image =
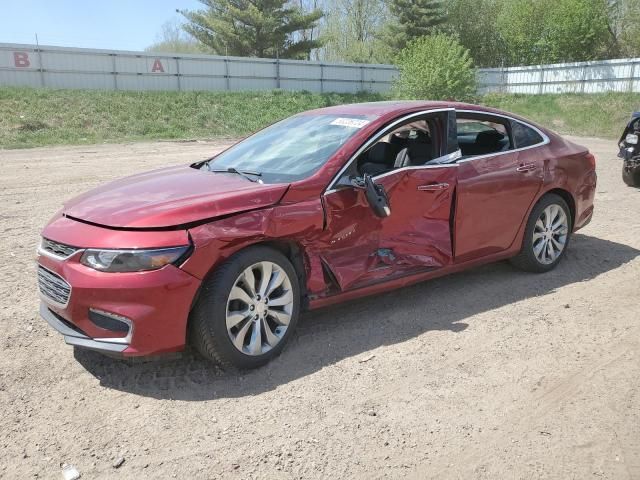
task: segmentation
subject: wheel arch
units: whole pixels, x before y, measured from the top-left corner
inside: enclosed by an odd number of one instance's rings
[[[573,196],[568,190],[561,188],[557,187],[544,192],[540,197],[536,203],[540,202],[542,198],[549,194],[555,194],[559,196],[566,202],[568,206],[570,211],[571,221],[571,231],[573,231],[576,219],[576,204],[575,200]]]
[[[302,244],[294,240],[288,239],[269,239],[265,238],[254,241],[243,246],[235,251],[230,255],[217,262],[212,265],[202,280],[200,287],[195,294],[191,304],[190,311],[194,308],[200,295],[202,287],[217,268],[222,264],[234,256],[248,249],[262,246],[270,248],[283,254],[290,261],[294,268],[298,277],[301,295],[301,307],[304,311],[308,306],[307,269],[305,268],[306,262],[306,255]]]
[[[574,229],[576,217],[576,203],[574,197],[567,189],[556,186],[540,193],[538,197],[531,204],[523,219],[517,234],[509,250],[514,253],[518,252],[522,247],[522,243],[524,240],[524,234],[528,219],[537,204],[548,194],[555,194],[561,197],[568,205],[570,211],[571,231]]]

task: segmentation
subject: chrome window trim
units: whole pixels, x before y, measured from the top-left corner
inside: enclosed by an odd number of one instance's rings
[[[52,299],[46,296],[41,290],[38,284],[38,289],[39,297],[44,301],[50,305],[60,308],[66,308],[69,304],[73,289],[72,285],[67,281],[62,276],[58,274],[38,263],[37,266],[43,269],[48,272],[52,275],[58,277],[64,281],[69,287],[69,294],[66,303],[63,304]]]
[[[457,164],[465,163],[469,161],[509,154],[516,152],[524,151],[544,146],[550,143],[549,137],[542,131],[538,128],[526,122],[519,120],[507,115],[491,112],[486,112],[477,110],[461,109],[455,109],[456,113],[468,113],[504,118],[521,124],[535,131],[543,138],[543,141],[534,145],[509,150],[501,152],[497,152],[465,158],[457,161]]]
[[[335,185],[344,173],[357,158],[360,155],[367,149],[381,138],[387,134],[400,124],[405,122],[413,118],[433,113],[455,111],[455,108],[451,107],[447,108],[431,109],[412,113],[404,116],[391,123],[377,134],[369,138],[349,159],[333,178],[324,192],[323,195],[329,194],[339,190]],[[403,167],[400,169],[391,170],[396,172],[410,168],[416,168],[416,167]],[[416,166],[419,168],[423,168],[426,166]],[[378,178],[383,174],[374,177]]]
[[[549,137],[540,129],[528,123],[505,114],[491,112],[487,112],[480,110],[460,109],[452,108],[447,108],[431,109],[413,113],[396,120],[378,134],[373,136],[358,149],[332,179],[322,195],[326,195],[341,190],[338,188],[334,188],[336,183],[356,158],[374,143],[387,134],[396,126],[412,118],[433,113],[454,111],[456,113],[468,113],[502,118],[519,123],[534,130],[543,138],[542,142],[530,146],[466,158],[458,160],[462,155],[459,149],[455,152],[446,156],[437,158],[431,161],[441,161],[446,157],[456,154],[460,156],[447,161],[452,161],[457,160],[456,163],[449,164],[445,163],[439,163],[431,165],[424,165],[404,167],[380,174],[372,178],[381,178],[390,174],[411,169],[450,167],[454,167],[473,160],[476,160],[524,151],[544,146],[550,143]]]
[[[391,170],[371,177],[377,179],[384,178],[393,174],[410,170],[422,170],[442,168],[457,168],[459,163],[446,163],[451,162],[461,157],[461,151],[458,150],[447,155],[431,160],[430,162],[439,161],[443,163],[437,163],[421,165],[403,167]]]

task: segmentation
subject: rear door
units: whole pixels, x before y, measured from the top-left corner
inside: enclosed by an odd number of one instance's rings
[[[463,157],[458,162],[458,187],[455,226],[455,257],[457,263],[503,251],[510,247],[531,205],[542,185],[543,171],[542,149],[518,146],[514,139],[511,118],[473,112],[457,111],[457,130]],[[505,135],[503,139],[487,130],[492,128]],[[480,142],[475,141],[480,136]]]

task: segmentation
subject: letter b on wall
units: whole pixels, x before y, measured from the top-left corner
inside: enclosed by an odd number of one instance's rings
[[[13,52],[14,64],[15,67],[20,68],[27,68],[31,66],[28,53],[24,52]]]

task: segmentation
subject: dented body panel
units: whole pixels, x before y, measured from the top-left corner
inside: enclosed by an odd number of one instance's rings
[[[45,238],[81,249],[146,249],[191,245],[190,255],[178,265],[169,265],[157,271],[122,275],[94,271],[79,262],[80,253],[63,260],[40,255],[39,264],[72,284],[69,306],[49,306],[65,322],[80,329],[93,338],[110,336],[90,323],[86,314],[90,307],[129,317],[135,324],[133,338],[124,355],[143,355],[180,349],[185,345],[189,314],[204,280],[230,257],[249,246],[265,243],[284,252],[297,270],[307,308],[316,308],[432,278],[518,254],[529,212],[544,194],[551,191],[562,194],[572,209],[574,231],[591,221],[596,180],[595,165],[586,150],[536,125],[548,141],[537,147],[436,164],[398,168],[373,178],[386,191],[392,215],[382,219],[374,214],[361,187],[345,185],[333,188],[335,181],[361,147],[396,120],[420,112],[447,109],[503,114],[494,109],[448,102],[382,102],[373,104],[338,106],[306,113],[365,115],[372,119],[344,143],[319,170],[302,180],[276,184],[253,183],[238,175],[222,174],[185,166],[167,168],[114,181],[69,201],[41,232]],[[508,118],[533,124],[510,113]]]

